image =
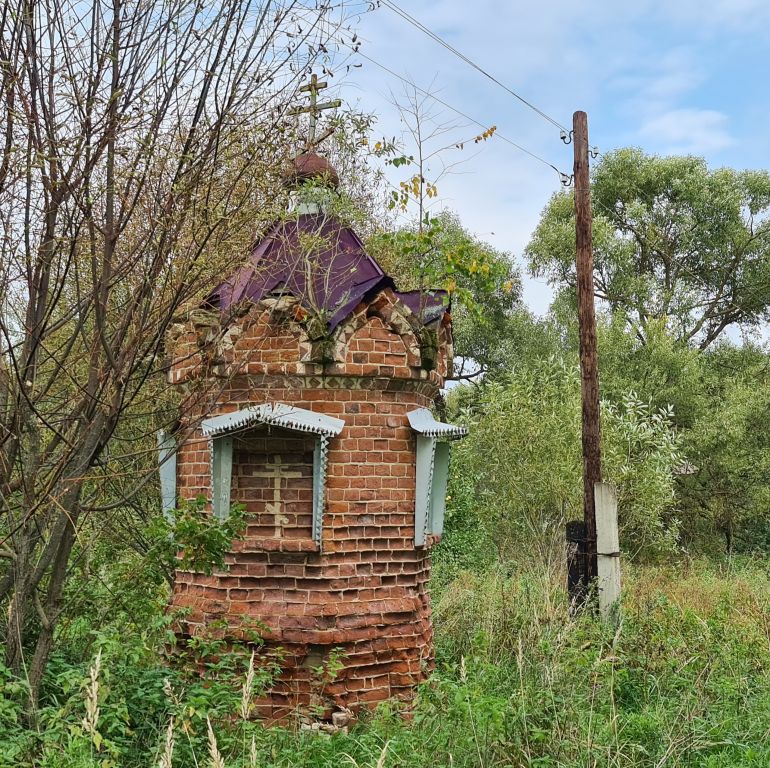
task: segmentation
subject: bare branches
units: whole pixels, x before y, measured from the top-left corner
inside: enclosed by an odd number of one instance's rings
[[[208,5],[192,0],[96,0],[92,3],[17,0],[0,10],[0,120],[5,136],[0,151],[0,404],[0,509],[3,513],[1,594],[9,595],[7,660],[20,672],[27,644],[35,647],[30,681],[34,699],[56,626],[70,554],[83,523],[83,500],[94,510],[125,502],[98,484],[98,469],[115,434],[131,434],[134,443],[149,443],[149,433],[172,417],[162,378],[163,339],[175,313],[221,278],[243,255],[255,229],[255,211],[271,199],[271,172],[290,149],[283,140],[287,105],[311,61],[307,49],[319,50],[328,30],[337,28],[345,6],[330,3],[245,0]],[[138,476],[132,489],[141,488],[147,479]]]

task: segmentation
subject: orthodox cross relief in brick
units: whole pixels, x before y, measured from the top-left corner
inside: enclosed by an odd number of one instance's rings
[[[234,457],[232,501],[245,504],[247,515],[246,546],[257,548],[282,549],[287,541],[307,541],[309,547],[312,537],[313,493],[313,438],[274,432],[271,436],[255,435],[239,439]]]
[[[268,464],[269,470],[262,472],[254,472],[253,476],[258,477],[271,478],[273,482],[273,501],[265,505],[266,513],[274,515],[275,525],[274,538],[278,539],[283,537],[283,526],[290,522],[289,518],[283,513],[284,505],[281,495],[282,479],[300,478],[304,476],[302,472],[292,471],[282,464],[282,457],[276,453]]]

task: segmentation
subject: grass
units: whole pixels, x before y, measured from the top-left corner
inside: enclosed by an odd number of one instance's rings
[[[497,566],[480,575],[461,572],[435,596],[438,671],[421,689],[417,705],[409,718],[385,706],[347,733],[326,737],[292,729],[266,729],[248,720],[248,695],[268,682],[255,672],[248,655],[226,666],[214,655],[203,686],[162,665],[152,637],[99,636],[100,656],[83,666],[61,659],[54,666],[37,730],[23,728],[20,706],[24,686],[0,674],[0,765],[121,768],[137,766],[297,767],[480,766],[556,766],[560,768],[698,766],[770,766],[770,584],[762,563],[748,562],[735,566],[698,563],[667,567],[626,567],[623,618],[617,626],[568,615],[557,575],[512,565]]]

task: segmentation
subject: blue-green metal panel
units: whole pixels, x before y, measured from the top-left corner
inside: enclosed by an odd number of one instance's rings
[[[447,487],[449,471],[450,453],[450,444],[446,442],[438,442],[435,449],[431,496],[431,505],[429,529],[432,534],[439,535],[443,533]]]
[[[229,516],[231,491],[233,447],[233,438],[226,435],[210,440],[210,449],[212,453],[212,499],[213,513],[218,519],[223,520]]]
[[[157,433],[157,440],[162,511],[167,520],[172,520],[172,512],[177,506],[177,480],[176,476],[177,462],[177,446],[175,438],[171,435],[162,430]]]
[[[421,547],[425,545],[431,506],[432,481],[435,451],[437,442],[436,438],[417,434],[416,439],[416,476],[415,499],[415,526],[414,539],[416,547]]]

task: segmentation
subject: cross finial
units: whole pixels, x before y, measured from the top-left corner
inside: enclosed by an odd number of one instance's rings
[[[303,85],[299,88],[300,92],[309,92],[310,98],[310,102],[309,106],[303,107],[295,107],[288,112],[289,115],[310,114],[308,139],[305,147],[309,150],[333,133],[333,129],[326,132],[320,137],[316,139],[316,132],[317,120],[323,110],[331,109],[341,106],[342,101],[338,99],[318,104],[317,99],[318,93],[322,90],[328,87],[327,81],[319,82],[316,73],[312,74],[310,83]]]

